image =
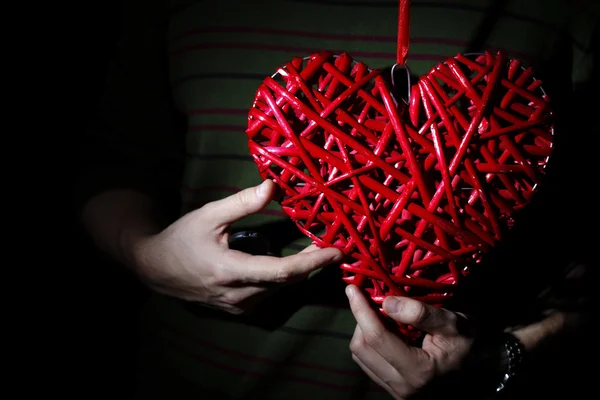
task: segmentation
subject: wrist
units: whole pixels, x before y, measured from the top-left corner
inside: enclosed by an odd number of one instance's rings
[[[110,190],[96,195],[87,202],[82,212],[81,220],[97,247],[108,256],[127,267],[133,269],[139,265],[139,244],[148,237],[159,232],[159,219],[152,200],[147,195],[130,190]]]
[[[141,229],[136,229],[123,230],[119,236],[120,250],[123,259],[127,267],[131,269],[138,274],[142,271],[147,270],[150,262],[151,257],[149,257],[148,250],[152,248],[149,244],[155,236],[159,233],[158,229]]]

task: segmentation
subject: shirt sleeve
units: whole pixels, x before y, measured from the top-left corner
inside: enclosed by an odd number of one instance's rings
[[[125,0],[121,7],[121,31],[114,58],[108,68],[106,81],[89,125],[83,129],[79,138],[79,169],[76,182],[76,199],[79,210],[92,197],[106,190],[127,188],[143,192],[161,200],[168,197],[172,199],[177,193],[181,176],[182,157],[184,153],[182,132],[184,117],[175,110],[170,93],[166,52],[167,26],[166,7],[161,0]]]

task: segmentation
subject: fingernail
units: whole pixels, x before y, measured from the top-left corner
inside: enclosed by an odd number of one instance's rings
[[[386,314],[397,314],[399,309],[400,303],[399,299],[393,296],[386,298],[383,303],[383,308]]]
[[[267,180],[264,180],[257,188],[257,192],[256,190],[257,195],[261,197],[265,195],[267,190]]]
[[[354,292],[352,287],[351,286],[347,286],[345,289],[345,292],[349,300],[353,300],[352,299],[354,295]]]

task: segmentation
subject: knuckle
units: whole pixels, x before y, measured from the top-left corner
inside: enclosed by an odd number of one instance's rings
[[[242,208],[247,208],[252,205],[252,198],[251,191],[249,190],[243,190],[238,192],[233,196],[233,198],[234,206],[238,206]]]
[[[293,278],[293,273],[291,268],[284,266],[278,266],[275,272],[274,279],[275,283],[285,283],[289,281]]]
[[[355,335],[350,342],[349,347],[352,354],[355,355],[359,354],[363,350],[365,346],[365,341]]]
[[[222,302],[231,306],[235,306],[240,303],[242,299],[239,294],[235,291],[229,290],[231,291],[226,291],[223,295],[221,300]],[[233,307],[236,308],[238,307]]]
[[[448,365],[451,358],[451,354],[448,350],[447,345],[447,343],[438,343],[438,347],[437,345],[434,349],[431,349],[431,353],[435,359],[437,363],[441,364],[442,365]]]
[[[297,267],[296,268],[304,274],[308,274],[312,271],[314,271],[322,267],[326,263],[322,256],[317,252],[303,254],[303,257],[301,263],[297,263]]]
[[[410,385],[415,389],[419,390],[425,387],[430,384],[432,379],[436,374],[436,364],[432,361],[421,363],[419,370],[414,373],[410,374]]]
[[[385,334],[381,330],[375,329],[371,329],[363,333],[367,344],[371,347],[376,349],[382,347],[383,344],[385,339]]]
[[[227,268],[219,264],[213,271],[211,280],[213,285],[218,286],[226,286],[232,283],[234,279],[232,272]]]
[[[448,323],[455,327],[457,324],[458,319],[458,315],[453,312],[445,310],[441,310],[439,311],[443,312]]]
[[[304,265],[306,270],[312,270],[318,268],[320,265],[320,260],[313,255],[311,255],[304,260]]]
[[[459,334],[459,316],[453,312],[452,312],[445,310],[440,310],[443,314],[446,321],[446,325],[448,328],[448,334],[453,336]]]
[[[202,213],[202,216],[209,216],[213,214],[216,210],[218,207],[218,203],[217,205],[216,201],[212,201],[203,205],[198,211]]]
[[[415,301],[411,301],[405,303],[402,307],[401,311],[406,317],[410,324],[416,325],[420,325],[426,322],[429,318],[430,314],[428,308],[423,304]]]
[[[217,269],[213,274],[210,280],[213,286],[225,286],[228,282],[229,284],[229,279],[228,274],[224,271],[220,269]]]

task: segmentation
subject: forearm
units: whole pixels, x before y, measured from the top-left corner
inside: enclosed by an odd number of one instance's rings
[[[577,336],[578,333],[582,331],[589,320],[589,316],[584,313],[574,312],[552,311],[541,321],[522,327],[512,330],[513,335],[517,337],[522,344],[526,352],[533,355],[537,352],[557,344],[567,337]]]
[[[592,320],[594,315],[592,301],[594,294],[594,289],[590,283],[596,281],[596,272],[586,263],[572,263],[566,270],[563,278],[559,284],[551,287],[539,296],[540,305],[545,311],[541,320],[511,329],[512,333],[520,340],[528,353],[535,353],[555,344],[559,344],[568,339],[570,343],[574,343],[573,339],[577,338],[587,327],[593,324]]]
[[[549,287],[537,296],[534,307],[522,306],[531,312],[523,313],[519,325],[511,325],[503,330],[512,333],[522,345],[521,352],[513,350],[508,351],[506,337],[496,334],[498,326],[482,333],[476,342],[476,346],[465,362],[465,371],[469,372],[465,377],[473,386],[473,394],[476,396],[481,393],[493,394],[510,371],[516,371],[516,380],[508,379],[509,392],[519,392],[540,383],[539,379],[545,377],[573,371],[573,363],[568,361],[589,350],[589,328],[594,325],[593,288],[590,282],[597,282],[592,275],[593,269],[584,263],[572,263]],[[508,364],[511,359],[522,359],[524,363]]]
[[[99,249],[117,261],[132,269],[136,268],[136,256],[135,252],[136,242],[139,238],[149,234],[158,233],[163,225],[163,221],[156,209],[157,208],[151,197],[139,191],[123,189],[116,189],[102,192],[89,199],[84,205],[81,215],[82,223]]]

